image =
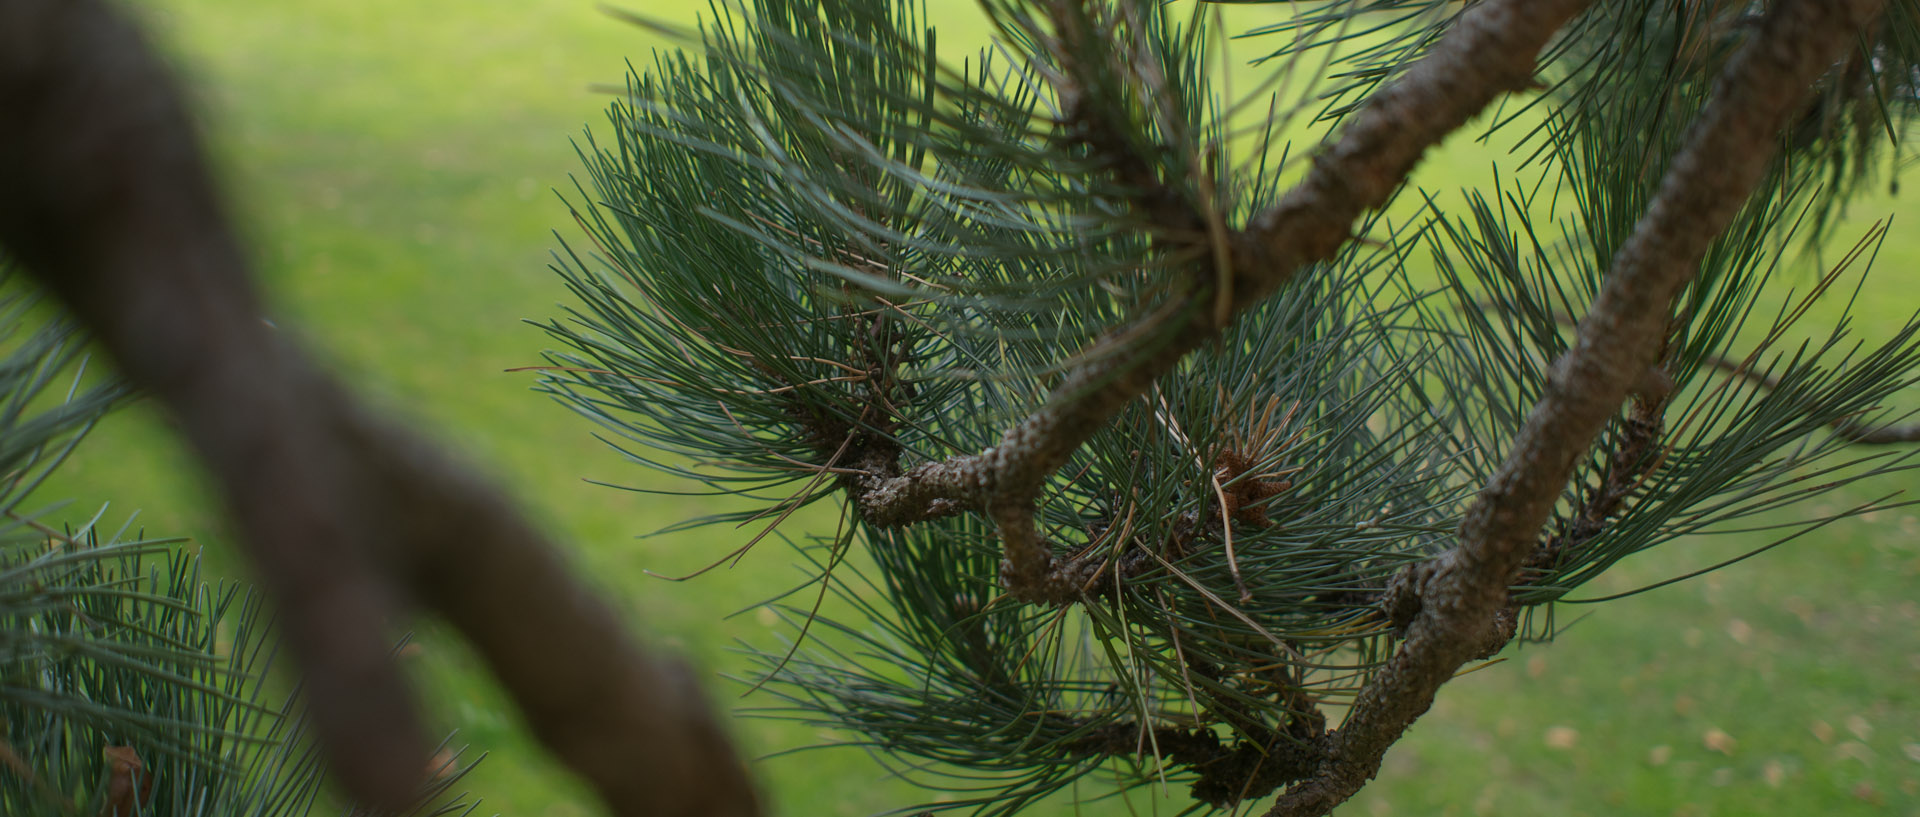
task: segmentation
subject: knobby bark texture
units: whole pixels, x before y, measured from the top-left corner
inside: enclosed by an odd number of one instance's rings
[[[1879,14],[1878,0],[1780,0],[1718,78],[1713,95],[1631,237],[1616,254],[1598,297],[1580,322],[1574,346],[1555,364],[1545,391],[1499,469],[1464,518],[1456,548],[1407,575],[1417,608],[1399,650],[1359,696],[1343,725],[1330,736],[1327,755],[1316,775],[1285,792],[1268,814],[1272,817],[1326,814],[1377,774],[1384,751],[1430,706],[1436,689],[1472,658],[1506,639],[1490,632],[1507,604],[1508,589],[1535,545],[1577,462],[1636,385],[1649,380],[1676,296],[1764,175],[1783,129],[1802,109],[1814,85]]]
[[[571,577],[554,548],[486,483],[411,435],[360,408],[285,335],[268,324],[184,107],[167,73],[132,25],[101,0],[9,0],[0,8],[0,216],[0,247],[5,247],[92,329],[129,378],[161,399],[216,480],[260,579],[278,606],[281,633],[303,667],[307,707],[330,764],[349,794],[373,806],[392,807],[411,800],[428,765],[424,731],[390,651],[398,613],[415,602],[445,617],[475,646],[548,748],[589,781],[614,813],[624,815],[753,815],[759,811],[747,774],[686,669],[645,656],[611,609]]]
[[[1091,571],[1058,563],[1034,524],[1034,502],[1042,483],[1102,426],[1194,350],[1218,336],[1231,318],[1258,304],[1311,264],[1329,260],[1352,238],[1353,224],[1366,213],[1384,206],[1426,152],[1500,96],[1530,88],[1538,54],[1550,37],[1592,0],[1490,0],[1468,9],[1428,56],[1370,99],[1333,142],[1317,155],[1306,179],[1242,229],[1230,231],[1195,272],[1210,285],[1195,286],[1095,344],[1111,350],[1065,376],[1043,407],[1007,430],[998,444],[978,454],[922,465],[890,478],[863,480],[856,499],[866,519],[875,524],[904,524],[964,510],[983,511],[994,521],[1003,541],[1003,581],[1012,597],[1028,601],[1063,603],[1081,596]],[[1053,5],[1052,32],[1033,32],[1048,42],[1061,70],[1059,93],[1070,120],[1065,129],[1097,153],[1118,150],[1099,137],[1118,126],[1103,113],[1123,109],[1122,102],[1081,97],[1095,71],[1084,55],[1104,52],[1088,40],[1106,35],[1094,27],[1082,0],[1061,0]],[[1162,224],[1203,225],[1216,222],[1187,202],[1185,212],[1167,212],[1183,202],[1148,172],[1143,179],[1122,179],[1145,191],[1138,204]],[[1103,156],[1119,172],[1153,165],[1144,156]]]

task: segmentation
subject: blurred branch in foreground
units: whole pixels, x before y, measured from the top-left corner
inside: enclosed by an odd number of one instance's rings
[[[0,109],[9,113],[0,144],[0,242],[67,304],[109,349],[130,381],[160,398],[217,481],[261,581],[279,610],[280,632],[300,662],[314,729],[347,792],[367,803],[394,806],[409,801],[427,764],[428,744],[390,649],[398,612],[416,603],[444,617],[466,636],[516,701],[537,736],[621,815],[749,815],[758,813],[753,788],[699,690],[683,668],[646,657],[609,608],[569,575],[557,552],[495,490],[411,435],[364,411],[287,338],[267,325],[241,248],[226,219],[187,114],[168,72],[130,24],[101,0],[13,0],[0,4]]]

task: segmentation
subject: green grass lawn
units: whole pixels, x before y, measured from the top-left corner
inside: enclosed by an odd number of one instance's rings
[[[564,291],[546,265],[556,231],[576,236],[552,190],[569,190],[577,160],[568,141],[606,105],[588,86],[622,82],[626,57],[642,65],[658,39],[597,13],[590,1],[142,0],[135,4],[192,83],[228,186],[276,305],[363,393],[407,416],[506,484],[654,644],[686,654],[712,674],[746,672],[747,662],[727,649],[738,639],[772,644],[763,617],[725,617],[796,582],[789,555],[772,546],[697,582],[670,584],[644,574],[687,572],[734,548],[744,533],[722,529],[635,538],[695,513],[686,502],[587,485],[583,478],[667,488],[595,441],[585,420],[529,391],[534,376],[504,370],[538,362],[545,336],[519,321],[556,316]],[[1703,578],[1603,606],[1564,608],[1564,616],[1588,615],[1553,645],[1510,649],[1508,661],[1457,681],[1389,759],[1380,781],[1342,814],[1920,814],[1920,517],[1892,510],[1829,528],[1768,555]],[[235,573],[228,538],[192,467],[157,416],[137,407],[109,419],[43,495],[75,498],[74,519],[111,500],[110,520],[137,511],[147,533],[189,536]],[[465,741],[492,753],[471,782],[490,812],[557,817],[592,812],[588,799],[519,734],[510,711],[452,639],[428,630],[418,668],[429,704]],[[857,750],[838,749],[773,758],[758,766],[778,815],[860,815],[911,804],[921,797]],[[1920,235],[1895,229],[1863,318],[1867,331],[1896,324],[1916,306]],[[1701,539],[1625,565],[1586,595],[1624,589],[1721,558],[1755,541]],[[734,728],[756,755],[836,738],[780,722],[741,719]],[[1173,813],[1187,802],[1181,791],[1083,806],[1084,814]],[[1458,149],[1438,160],[1427,184],[1454,186],[1487,165],[1485,152]],[[632,4],[686,22],[705,3]],[[1873,200],[1853,209],[1854,224],[1897,210],[1898,200]],[[721,707],[738,708],[741,685],[716,679],[711,688]],[[1875,486],[1885,492],[1920,487],[1912,476]]]

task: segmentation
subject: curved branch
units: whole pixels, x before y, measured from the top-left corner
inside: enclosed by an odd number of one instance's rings
[[[411,436],[364,413],[288,339],[269,327],[177,91],[136,31],[100,0],[27,0],[0,3],[0,109],[9,113],[0,146],[0,241],[90,326],[130,379],[160,397],[217,481],[260,579],[278,605],[281,634],[304,668],[306,701],[331,766],[351,795],[375,807],[406,803],[419,784],[428,753],[415,707],[388,650],[397,612],[414,600],[444,615],[487,661],[546,746],[591,783],[614,813],[624,815],[753,815],[758,809],[746,773],[686,672],[648,659],[624,631],[615,613],[571,577],[556,551],[489,486]]]
[[[1507,458],[1464,519],[1456,547],[1420,570],[1419,607],[1401,647],[1362,692],[1341,728],[1329,736],[1328,755],[1317,775],[1284,793],[1269,813],[1270,817],[1326,814],[1377,773],[1383,753],[1432,702],[1435,690],[1486,644],[1495,616],[1506,602],[1509,585],[1533,546],[1576,462],[1655,360],[1673,297],[1697,269],[1710,243],[1723,231],[1760,180],[1778,145],[1778,134],[1799,109],[1812,86],[1877,15],[1879,0],[1783,0],[1768,13],[1756,34],[1726,66],[1713,95],[1633,235],[1618,252],[1601,291],[1580,325],[1576,344],[1555,366],[1543,395],[1516,438]]]
[[[1370,99],[1315,161],[1307,177],[1275,205],[1226,238],[1226,274],[1216,281],[1216,259],[1201,260],[1196,278],[1214,283],[1195,287],[1097,341],[1091,362],[1068,374],[1040,409],[1006,431],[999,444],[978,454],[919,467],[895,478],[875,481],[859,500],[867,517],[902,524],[924,518],[930,497],[941,498],[943,512],[964,508],[989,512],[1003,533],[1003,579],[1012,595],[1028,601],[1063,602],[1078,597],[1079,582],[1054,570],[1055,560],[1032,523],[1034,499],[1044,481],[1102,426],[1186,356],[1223,331],[1215,301],[1220,286],[1228,292],[1226,315],[1235,316],[1260,303],[1309,265],[1334,258],[1361,215],[1385,205],[1424,154],[1503,94],[1528,89],[1538,55],[1550,37],[1592,0],[1489,0],[1465,11],[1431,53]],[[1070,34],[1085,27],[1086,15],[1067,0],[1054,3],[1055,29]],[[1074,88],[1100,87],[1083,76],[1091,68],[1063,58],[1064,80]],[[1118,126],[1095,118],[1076,127],[1096,150],[1100,131]],[[1158,214],[1168,206],[1165,191],[1149,190],[1143,206]],[[1075,105],[1085,112],[1120,110],[1122,105]],[[1200,213],[1190,213],[1186,223],[1209,223]],[[1139,166],[1117,156],[1116,167]],[[1055,54],[1081,53],[1063,46]]]

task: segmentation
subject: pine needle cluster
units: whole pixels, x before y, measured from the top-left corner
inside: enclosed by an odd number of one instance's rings
[[[76,529],[58,530],[40,520],[55,508],[28,509],[23,504],[101,417],[129,397],[123,384],[86,375],[83,339],[24,286],[4,258],[0,258],[0,471],[8,475],[0,490],[0,813],[29,817],[169,815],[183,817],[300,817],[329,809],[322,784],[325,769],[311,744],[297,698],[271,675],[277,652],[263,598],[242,585],[202,578],[198,556],[179,540],[146,538],[126,528],[107,530],[97,517]],[[477,804],[453,788],[472,766],[450,751],[415,808],[396,817],[470,814]]]
[[[1547,47],[1536,92],[1510,97],[1475,127],[1514,150],[1485,184],[1458,195],[1409,189],[1354,230],[1358,238],[1239,314],[1222,237],[1264,214],[1317,157],[1284,141],[1314,120],[1336,125],[1427,50],[1454,22],[1459,5],[1435,0],[1349,0],[1301,5],[1282,24],[1227,31],[1212,4],[985,2],[996,36],[984,51],[947,46],[914,0],[761,0],[720,6],[683,50],[657,53],[581,147],[590,179],[573,214],[588,238],[555,265],[580,306],[546,326],[559,343],[543,387],[603,426],[628,457],[754,505],[697,521],[777,526],[804,505],[838,503],[839,530],[796,537],[819,593],[772,605],[810,640],[758,656],[790,715],[850,730],[909,777],[960,793],[939,806],[1005,815],[1097,771],[1129,785],[1184,781],[1203,811],[1261,798],[1311,772],[1323,736],[1393,648],[1411,615],[1395,577],[1449,549],[1463,514],[1554,377],[1551,371],[1750,23],[1748,4],[1653,0],[1597,4]],[[1920,2],[1894,0],[1880,26],[1826,76],[1767,177],[1681,295],[1655,369],[1581,463],[1513,589],[1489,655],[1512,638],[1550,639],[1556,607],[1619,559],[1690,535],[1764,529],[1775,545],[1897,498],[1816,513],[1808,501],[1913,466],[1906,451],[1870,446],[1909,439],[1896,398],[1920,376],[1920,321],[1886,337],[1861,338],[1844,315],[1887,227],[1881,224],[1829,264],[1812,251],[1848,198],[1898,169],[1900,136],[1915,110]],[[1132,367],[1190,346],[1037,481],[1032,520],[1060,594],[1036,604],[1007,593],[1001,518],[932,489],[946,464],[1008,448],[1008,428],[1125,379]],[[1264,82],[1233,95],[1222,43],[1238,35],[1271,51],[1257,65]]]

